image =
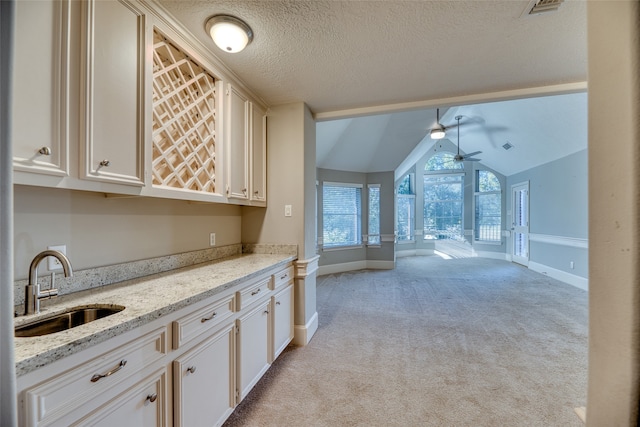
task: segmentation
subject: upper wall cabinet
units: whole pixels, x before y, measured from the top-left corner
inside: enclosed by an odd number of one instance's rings
[[[227,125],[228,151],[229,155],[228,160],[228,171],[227,196],[231,198],[248,200],[249,183],[248,170],[249,140],[251,133],[252,104],[237,88],[230,84],[227,89],[226,93],[227,109]]]
[[[173,42],[156,29],[154,33],[153,64],[152,173],[152,183],[154,187],[180,191],[194,194],[221,195],[221,184],[217,178],[220,174],[218,158],[219,153],[217,113],[219,88],[223,84]]]
[[[16,1],[13,79],[12,117],[14,170],[63,177],[69,174],[68,164],[69,122],[69,35],[70,3],[66,1],[45,2]],[[29,174],[22,177],[28,180]]]
[[[250,169],[251,179],[250,199],[252,204],[263,205],[266,203],[266,132],[267,120],[265,111],[255,104],[253,104],[252,113],[252,135],[250,161],[251,165]]]
[[[144,186],[143,165],[144,127],[145,16],[142,11],[125,1],[104,1],[93,0],[83,2],[83,91],[84,110],[83,115],[80,172],[82,178],[140,186]]]

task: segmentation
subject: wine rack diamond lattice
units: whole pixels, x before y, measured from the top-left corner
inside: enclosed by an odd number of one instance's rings
[[[152,182],[154,186],[162,186],[211,193],[216,193],[216,83],[214,77],[166,38],[158,32],[154,31],[153,82],[153,145]]]

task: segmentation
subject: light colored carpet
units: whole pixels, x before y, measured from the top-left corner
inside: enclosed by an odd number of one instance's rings
[[[317,308],[319,316],[319,329],[309,345],[286,350],[226,422],[227,426],[583,426],[573,408],[585,405],[587,369],[587,293],[514,264],[502,261],[474,258],[444,260],[437,256],[400,258],[394,271],[360,271],[319,277],[317,285]]]

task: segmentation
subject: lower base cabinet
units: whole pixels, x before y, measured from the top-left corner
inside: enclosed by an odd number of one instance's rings
[[[167,398],[164,391],[166,387],[166,371],[162,369],[144,380],[136,384],[103,407],[86,417],[70,425],[90,425],[96,427],[128,426],[147,427],[166,426],[170,425],[167,420],[166,413]]]
[[[239,402],[246,397],[249,392],[270,366],[269,343],[271,336],[269,329],[270,311],[271,306],[269,298],[260,303],[249,312],[238,319],[237,376],[239,395]]]
[[[179,427],[208,427],[221,425],[234,409],[235,405],[235,382],[233,376],[234,371],[235,343],[235,326],[233,322],[225,326],[218,332],[173,362],[174,386],[174,426]]]
[[[293,338],[293,305],[292,266],[288,266],[264,274],[255,280],[229,289],[225,292],[115,337],[18,378],[19,426],[83,426],[201,427],[221,426],[268,369],[274,360]]]

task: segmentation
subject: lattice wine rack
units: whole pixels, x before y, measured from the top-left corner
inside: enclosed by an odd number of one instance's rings
[[[158,32],[154,31],[153,82],[153,146],[152,181],[153,185],[211,193],[216,193],[216,86],[214,77]]]

